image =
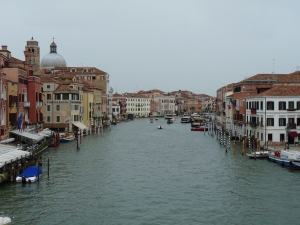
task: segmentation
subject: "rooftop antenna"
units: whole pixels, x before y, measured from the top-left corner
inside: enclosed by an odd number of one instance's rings
[[[275,71],[274,70],[274,65],[275,67],[274,62],[274,58],[273,60],[273,73],[272,71],[273,75]]]

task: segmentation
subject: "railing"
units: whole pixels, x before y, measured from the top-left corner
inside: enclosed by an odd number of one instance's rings
[[[1,94],[1,99],[3,100],[7,100],[6,95],[5,91],[4,93],[3,91]]]
[[[30,102],[26,102],[28,101],[24,102],[24,107],[30,107]]]
[[[246,123],[252,127],[258,127],[259,125],[260,124],[254,121],[248,121],[250,122]]]

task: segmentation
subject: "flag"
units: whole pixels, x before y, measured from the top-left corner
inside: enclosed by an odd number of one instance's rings
[[[22,113],[21,113],[17,121],[17,124],[19,131],[20,132],[22,128]]]
[[[232,102],[233,104],[232,99],[231,97],[229,100],[228,110],[231,110],[232,106]]]

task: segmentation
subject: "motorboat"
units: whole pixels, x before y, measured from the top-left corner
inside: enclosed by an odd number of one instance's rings
[[[189,116],[184,116],[182,117],[181,118],[181,123],[190,123],[191,119],[191,117]]]
[[[60,142],[63,143],[70,142],[75,140],[75,136],[71,135],[63,137],[61,137]]]
[[[300,169],[300,153],[299,151],[291,150],[278,150],[276,151],[270,151],[269,154],[269,160],[279,164],[286,167],[293,169]]]
[[[159,120],[158,119],[156,116],[155,120]]]
[[[168,118],[167,120],[167,124],[172,124],[174,122],[174,118]]]
[[[150,118],[150,123],[153,123],[153,118]]]
[[[158,126],[158,129],[163,129],[163,127],[162,126]]]
[[[3,212],[0,212],[0,225],[6,225],[11,223],[12,222],[10,218],[6,216],[5,216]]]
[[[16,182],[29,183],[35,182],[38,178],[39,177],[41,176],[42,172],[42,168],[37,166],[31,166],[29,167],[22,172],[24,173],[22,173],[16,177]]]
[[[206,122],[204,118],[200,117],[191,117],[191,127],[195,127],[204,126]]]
[[[194,127],[191,127],[191,131],[208,131],[208,127],[202,126],[198,126]]]
[[[259,158],[268,158],[269,156],[269,151],[255,151],[257,152],[246,153],[247,156],[252,159]]]

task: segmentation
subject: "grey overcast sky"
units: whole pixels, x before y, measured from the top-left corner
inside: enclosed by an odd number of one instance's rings
[[[295,71],[300,64],[300,53],[299,49],[300,37],[300,1],[282,0],[143,0],[54,0],[48,1],[32,0],[28,1],[20,0],[0,1],[1,15],[1,26],[0,45],[7,45],[13,56],[17,58],[24,59],[23,53],[26,42],[33,36],[39,43],[41,51],[41,58],[50,52],[50,44],[54,35],[58,53],[64,57],[68,66],[94,66],[110,74],[110,86],[119,93],[150,89],[155,88],[165,91],[186,90],[215,96],[217,89],[229,83],[236,82],[258,73],[290,73]]]

